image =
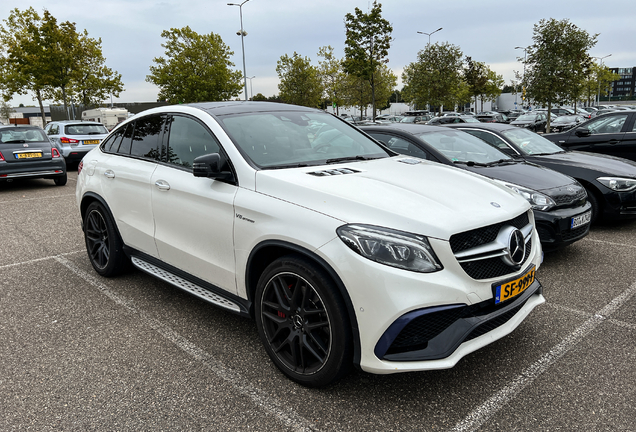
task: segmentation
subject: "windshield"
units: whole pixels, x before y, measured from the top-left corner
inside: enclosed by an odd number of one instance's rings
[[[537,115],[535,114],[523,114],[516,119],[519,121],[534,121],[537,117]]]
[[[334,163],[346,160],[362,160],[389,157],[389,152],[355,128],[348,125],[332,115],[319,112],[268,112],[227,116],[222,118],[222,123],[234,142],[253,163],[261,168],[283,168]]]
[[[499,161],[510,161],[513,159],[504,153],[488,144],[482,140],[462,131],[450,130],[444,130],[425,133],[418,135],[420,139],[436,149],[453,162],[472,162],[482,164],[486,164]]]
[[[508,129],[501,132],[504,136],[518,148],[520,152],[526,155],[541,154],[551,154],[565,151],[564,150],[551,141],[537,134],[526,129],[518,128]]]
[[[0,143],[17,143],[40,142],[47,142],[49,141],[47,137],[42,130],[38,129],[20,128],[11,128],[7,129],[0,130]]]
[[[65,126],[65,133],[69,135],[89,135],[104,134],[108,134],[108,130],[103,125],[99,124],[75,124]]]

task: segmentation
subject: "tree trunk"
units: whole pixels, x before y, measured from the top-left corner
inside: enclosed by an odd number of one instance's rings
[[[70,118],[68,111],[67,99],[66,96],[65,87],[63,86],[61,87],[63,99],[64,111],[66,114],[66,119],[69,120]]]
[[[44,109],[43,104],[41,93],[41,92],[38,88],[36,91],[36,97],[38,101],[40,109],[43,125],[43,127],[46,126],[47,122],[46,121],[46,117]]]
[[[551,117],[551,109],[552,105],[551,102],[548,102],[548,107],[547,118],[546,129],[545,133],[550,133],[550,129],[551,121],[550,123]]]

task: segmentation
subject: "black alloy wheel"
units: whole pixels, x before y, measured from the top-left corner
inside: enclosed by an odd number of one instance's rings
[[[322,387],[332,383],[348,372],[352,362],[352,352],[351,333],[347,312],[334,284],[328,276],[312,263],[300,257],[288,256],[277,260],[268,266],[259,279],[256,295],[256,318],[259,334],[269,355],[280,370],[293,380],[307,386]]]
[[[115,276],[122,273],[127,267],[128,259],[123,251],[123,243],[110,216],[101,204],[94,202],[89,205],[85,214],[84,223],[84,232],[87,251],[93,268],[101,275],[107,277]]]

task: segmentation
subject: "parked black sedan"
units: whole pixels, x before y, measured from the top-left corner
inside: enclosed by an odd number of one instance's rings
[[[516,160],[485,142],[459,130],[429,125],[411,125],[393,124],[384,126],[362,126],[361,129],[393,150],[402,154],[456,166],[490,178],[518,193],[530,202],[534,211],[538,232],[544,249],[554,249],[568,245],[584,237],[588,233],[591,219],[591,205],[587,202],[585,189],[572,178],[538,165]],[[478,127],[482,123],[462,123],[455,126],[474,125]]]
[[[592,206],[592,222],[598,218],[610,219],[627,218],[636,218],[636,162],[620,158],[593,153],[565,150],[547,139],[547,135],[539,135],[529,131],[504,125],[490,124],[479,125],[456,125],[462,130],[480,138],[508,154],[560,172],[573,177],[587,189],[588,199]]]
[[[545,135],[546,138],[562,147],[567,149],[585,151],[616,156],[636,161],[636,111],[617,111],[597,116],[566,132]]]
[[[516,119],[511,122],[510,124],[517,127],[527,128],[528,129],[535,132],[545,132],[547,123],[547,114],[540,112],[530,112],[520,116]]]
[[[66,184],[67,180],[66,164],[58,148],[50,142],[43,130],[36,126],[9,125],[11,126],[0,126],[0,182],[9,181],[20,178],[44,178],[54,180],[55,184],[61,186]]]

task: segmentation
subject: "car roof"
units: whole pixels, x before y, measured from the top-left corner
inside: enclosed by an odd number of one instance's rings
[[[281,103],[262,101],[227,101],[223,102],[207,102],[203,103],[183,104],[189,106],[200,109],[214,116],[218,116],[235,114],[250,113],[283,111],[296,112],[319,112],[324,113],[324,111],[319,109]],[[163,108],[169,109],[169,105]]]
[[[367,131],[383,131],[396,130],[404,132],[415,135],[424,132],[429,132],[443,130],[446,128],[443,126],[429,125],[425,124],[403,123],[390,123],[392,124],[376,125],[364,125],[360,126],[361,129]]]
[[[19,128],[24,129],[31,129],[42,130],[42,128],[36,125],[30,125],[12,124],[10,125],[0,125],[0,129],[4,130],[7,129],[15,129]]]
[[[517,128],[508,124],[502,123],[458,123],[456,124],[450,124],[443,126],[449,128],[459,128],[482,129],[494,131],[500,131]]]
[[[48,123],[47,124],[47,125],[52,123],[69,125],[70,124],[91,124],[102,125],[102,123],[100,122],[90,120],[90,121],[86,120],[82,120],[78,119],[79,120],[66,120],[52,121]]]

